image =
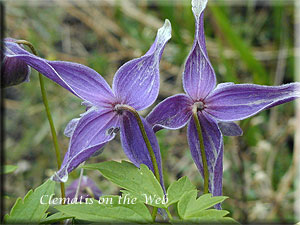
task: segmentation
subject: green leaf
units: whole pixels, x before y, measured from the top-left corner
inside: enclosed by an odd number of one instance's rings
[[[152,172],[146,165],[142,164],[140,165],[140,169],[133,165],[133,164],[126,161],[122,161],[121,163],[113,161],[109,161],[101,163],[85,165],[84,168],[87,169],[96,169],[100,171],[107,179],[121,187],[129,191],[129,193],[149,205],[164,208],[167,206],[163,203],[164,198],[164,194],[161,186],[155,177]]]
[[[185,176],[174,182],[170,185],[167,191],[168,202],[167,205],[168,206],[177,202],[178,202],[184,193],[194,190],[196,190],[196,188],[186,176]]]
[[[56,213],[46,218],[41,220],[40,223],[43,224],[47,224],[52,223],[50,224],[54,223],[68,219],[73,218],[73,216],[67,215],[63,213],[59,212],[57,213]]]
[[[19,197],[16,202],[12,208],[10,214],[5,215],[4,219],[5,223],[39,223],[42,219],[46,218],[47,214],[46,212],[49,207],[48,201],[50,197],[54,193],[55,181],[48,180],[33,191],[31,190],[27,193],[23,200]],[[41,200],[44,204],[41,204]]]
[[[189,218],[188,221],[192,223],[203,223],[208,224],[206,223],[214,224],[218,223],[223,224],[240,224],[237,221],[232,218],[228,217],[219,217],[212,215],[212,217],[199,217]],[[218,211],[220,210],[215,210]]]
[[[61,205],[54,207],[58,210],[77,219],[89,221],[94,222],[121,222],[147,223],[152,222],[152,218],[148,209],[144,204],[139,202],[135,202],[135,204],[122,204],[121,196],[101,196],[99,201],[94,199],[89,199],[94,202],[88,202],[91,204],[77,204]]]
[[[4,165],[3,172],[3,174],[6,174],[14,172],[18,167],[19,166],[13,165]]]
[[[196,220],[190,218],[198,218],[197,220],[201,221],[200,220],[208,222],[210,221],[214,221],[223,217],[228,214],[228,213],[229,212],[221,210],[223,211],[208,209],[214,205],[223,202],[227,197],[222,196],[218,196],[212,197],[211,194],[205,194],[196,199],[197,195],[197,190],[192,190],[194,191],[187,192],[182,196],[178,203],[178,211],[180,218],[184,219],[185,220]]]
[[[212,219],[214,217],[223,217],[229,214],[229,212],[225,210],[209,209],[205,210],[202,210],[195,213],[189,216],[190,217],[201,217],[201,219],[208,219],[206,218]]]

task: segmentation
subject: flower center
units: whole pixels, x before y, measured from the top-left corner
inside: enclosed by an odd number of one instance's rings
[[[200,101],[194,103],[194,107],[198,108],[197,109],[197,111],[200,111],[204,109],[205,107],[205,106],[204,102],[200,100]]]
[[[122,115],[124,111],[124,109],[122,109],[122,107],[123,105],[118,103],[118,105],[117,103],[114,107],[114,111],[115,110],[117,114]]]

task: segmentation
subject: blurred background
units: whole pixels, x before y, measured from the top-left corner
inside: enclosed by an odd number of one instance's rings
[[[122,0],[60,1],[5,1],[6,36],[31,41],[42,57],[52,60],[72,61],[86,65],[97,71],[111,84],[115,72],[126,61],[143,55],[153,43],[157,29],[162,26],[164,19],[168,18],[172,25],[172,38],[167,45],[160,65],[161,73],[161,81],[160,94],[155,104],[140,114],[144,116],[158,103],[170,95],[183,92],[181,78],[184,62],[192,46],[194,35],[194,20],[189,0],[138,1]],[[224,178],[223,185],[224,195],[231,197],[223,203],[223,208],[231,212],[231,216],[240,222],[296,222],[293,209],[295,189],[295,167],[293,162],[295,147],[296,121],[294,103],[288,103],[260,113],[256,116],[239,123],[245,134],[241,137],[225,137]],[[278,85],[294,81],[295,58],[294,53],[294,24],[295,10],[294,1],[283,0],[265,1],[246,0],[242,1],[210,1],[205,12],[205,30],[208,53],[216,74],[218,82],[254,83],[268,85]],[[5,184],[6,195],[5,202],[6,212],[11,208],[17,197],[25,195],[29,189],[37,187],[57,170],[56,160],[49,127],[41,97],[37,71],[32,70],[30,82],[5,89],[5,129],[6,137],[5,142],[6,164],[18,165],[18,169],[12,174],[6,175]],[[157,133],[163,158],[164,178],[167,186],[173,181],[185,175],[201,190],[203,186],[203,181],[190,155],[186,137],[186,128],[174,131],[164,130]],[[57,131],[62,155],[66,152],[69,139],[62,134],[68,121],[85,111],[80,100],[50,80],[45,79],[48,96]],[[118,137],[105,147],[103,154],[91,159],[86,163],[126,159]],[[93,179],[104,194],[118,194],[120,189],[105,179],[96,171],[86,171],[83,173]],[[71,173],[68,184],[79,176],[80,169]],[[59,194],[59,184],[57,190]]]

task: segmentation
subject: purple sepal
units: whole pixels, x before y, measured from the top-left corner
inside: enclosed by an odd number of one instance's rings
[[[214,170],[213,184],[214,184],[213,192],[213,196],[222,196],[223,192],[222,194],[223,175],[223,152],[224,148],[223,144],[222,144],[215,163]],[[216,209],[220,209],[221,211],[221,204],[218,204],[214,206]],[[223,142],[223,137],[222,140]]]
[[[151,158],[148,150],[142,135],[135,117],[132,113],[128,112],[124,112],[121,118],[120,123],[120,128],[121,142],[125,153],[130,160],[134,165],[138,167],[142,164],[147,165],[152,171],[154,174],[154,170]],[[150,124],[143,118],[141,117],[145,130],[155,155],[160,175],[160,178],[163,189],[164,188],[162,171],[161,156],[159,146],[155,135]]]
[[[210,62],[206,51],[204,31],[203,18],[203,12],[206,6],[207,1],[200,1],[192,0],[192,10],[195,17],[195,37],[194,41],[193,46],[186,61],[184,70],[183,75],[183,86],[186,93],[194,100],[203,100],[214,88],[216,84],[216,78],[215,73],[212,66]]]
[[[113,90],[117,98],[119,103],[129,105],[137,110],[142,110],[153,104],[156,99],[158,95],[159,89],[159,64],[161,57],[163,51],[166,43],[171,37],[171,26],[170,22],[166,19],[164,26],[158,30],[155,42],[153,44],[147,53],[143,56],[139,58],[131,60],[120,67],[115,76],[113,82]]]
[[[51,61],[43,59],[32,54],[21,48],[18,44],[11,42],[5,42],[5,46],[9,49],[9,53],[6,57],[21,60],[45,76],[52,80],[72,93],[78,97],[82,99],[92,103],[94,105],[102,107],[109,107],[109,103],[115,100],[114,96],[109,86],[102,76],[92,69],[86,66],[76,63],[60,61]]]
[[[115,137],[115,132],[113,132],[115,128],[119,127],[119,120],[118,115],[114,112],[105,109],[99,110],[100,109],[90,108],[87,112],[83,114],[78,123],[71,137],[69,148],[64,158],[64,160],[60,169],[52,178],[53,180],[62,182],[66,182],[68,178],[68,174],[82,163],[92,156],[100,149],[109,141]]]
[[[222,195],[222,183],[223,147],[223,139],[222,134],[218,127],[216,120],[210,117],[207,113],[203,112],[203,113],[199,112],[198,117],[200,122],[203,138],[206,157],[209,173],[209,189],[210,193],[214,196],[218,195]],[[188,125],[188,141],[193,159],[196,165],[202,176],[204,175],[203,168],[200,146],[197,129],[193,118],[192,117]]]
[[[218,85],[216,89],[210,93],[210,95],[206,98],[205,102],[207,106],[206,111],[212,115],[212,116],[221,121],[233,121],[245,119],[252,116],[265,109],[271,108],[271,107],[288,102],[300,97],[300,82],[291,83],[279,86],[269,86],[250,84],[235,84],[231,83],[227,84],[222,84]]]
[[[237,123],[231,122],[218,122],[218,124],[219,128],[224,136],[242,136],[243,134],[243,132],[239,125],[235,124]]]
[[[184,94],[179,94],[170,97],[166,99],[157,105],[150,113],[146,118],[147,122],[152,126],[155,132],[159,130],[164,128],[171,129],[177,129],[181,128],[186,125],[192,115],[192,111],[191,111],[193,103],[192,99],[188,96]]]

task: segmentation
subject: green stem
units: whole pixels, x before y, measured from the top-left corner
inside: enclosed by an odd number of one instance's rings
[[[40,72],[39,75],[39,79],[42,97],[45,109],[49,123],[53,141],[54,146],[56,155],[58,169],[60,169],[62,161],[61,163],[61,161],[60,152],[58,142],[56,132],[53,121],[50,111],[49,105],[46,93],[45,86],[43,78],[43,77]],[[35,49],[31,43],[27,41],[23,40],[19,40],[15,42],[18,44],[23,44],[27,46],[31,49],[32,53],[37,56],[37,53]],[[65,190],[64,183],[62,182],[60,182],[61,190],[61,197],[64,198],[65,198]]]
[[[173,220],[173,218],[169,210],[168,209],[167,207],[166,209],[165,209],[168,216],[170,220]]]
[[[145,130],[143,123],[137,111],[132,107],[131,106],[118,104],[115,107],[116,110],[125,110],[130,112],[134,115],[136,119],[145,143],[149,152],[150,156],[153,166],[154,170],[154,174],[159,183],[160,183],[160,179],[159,170],[155,155],[152,147],[148,137]],[[155,220],[157,213],[157,207],[154,207],[152,212],[152,216],[153,220]]]
[[[152,219],[154,222],[158,211],[158,208],[157,207],[153,207],[152,215]]]
[[[200,122],[198,116],[197,106],[195,105],[193,108],[193,117],[196,127],[198,135],[198,137],[200,144],[201,158],[202,158],[204,174],[204,194],[208,193],[209,191],[209,174],[207,162],[205,150],[203,138]]]

